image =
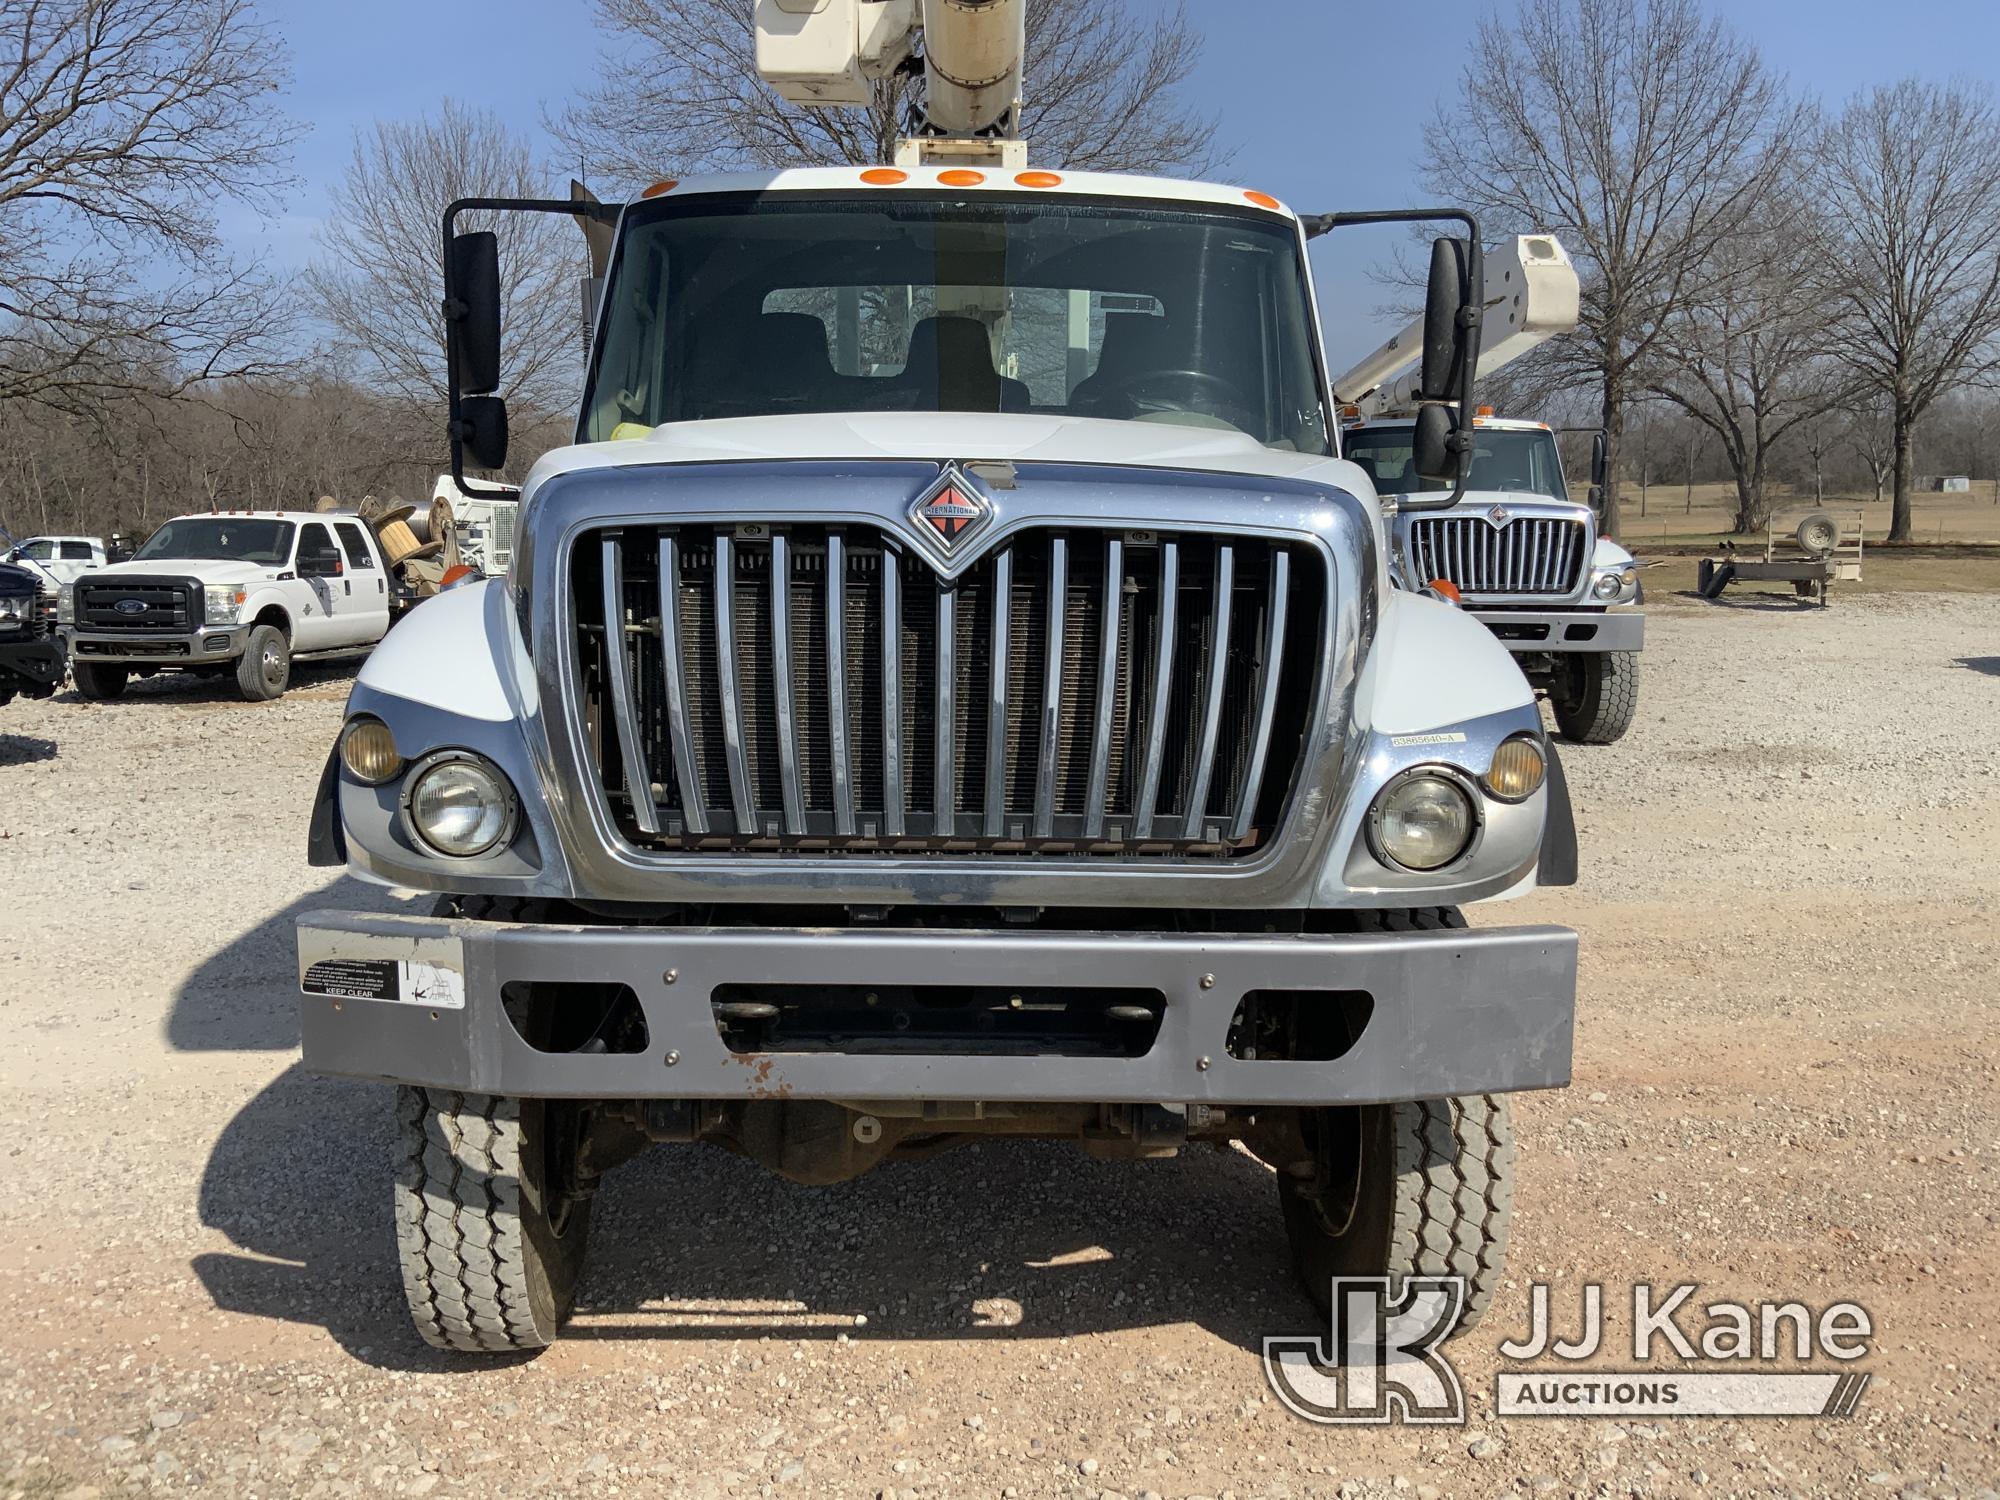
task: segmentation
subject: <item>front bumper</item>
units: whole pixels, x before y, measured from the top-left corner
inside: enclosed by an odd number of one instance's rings
[[[62,632],[72,659],[129,665],[169,667],[227,663],[242,654],[248,626],[226,627],[219,626],[186,633],[117,634],[64,627]]]
[[[23,637],[0,640],[0,674],[15,680],[5,685],[16,691],[26,691],[33,696],[43,696],[60,682],[66,667],[60,643],[47,637]]]
[[[1630,608],[1598,610],[1483,609],[1472,605],[1466,611],[1486,625],[1514,653],[1639,651],[1643,648],[1645,616],[1640,610]]]
[[[303,1062],[316,1073],[521,1097],[1202,1103],[1315,1105],[1381,1102],[1564,1086],[1570,1080],[1577,937],[1553,926],[1326,936],[1162,935],[1038,931],[678,929],[523,924],[328,912],[298,921]],[[997,1055],[970,1050],[731,1052],[718,1030],[711,999],[718,985],[1154,988],[1165,1001],[1157,1035],[1141,1056]],[[614,1054],[538,1052],[519,1035],[500,1003],[503,985],[584,981],[628,985],[645,1015],[646,1049]],[[1365,991],[1373,1006],[1354,1044],[1330,1063],[1231,1057],[1230,1022],[1249,991]]]

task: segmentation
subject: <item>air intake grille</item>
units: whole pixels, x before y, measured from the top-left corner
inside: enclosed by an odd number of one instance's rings
[[[1410,560],[1418,586],[1442,577],[1466,594],[1569,595],[1581,578],[1588,538],[1583,521],[1523,517],[1496,527],[1481,515],[1418,518],[1412,521]]]
[[[75,616],[78,627],[92,631],[116,631],[138,633],[185,633],[198,627],[202,622],[200,585],[192,580],[123,578],[98,582],[82,579],[75,586]]]
[[[662,850],[776,850],[1029,855],[1241,855],[1257,848],[1281,819],[1297,775],[1320,663],[1324,571],[1312,551],[1258,540],[1044,531],[1022,533],[950,583],[869,527],[624,527],[586,534],[575,546],[572,585],[582,731],[623,835],[638,846]]]

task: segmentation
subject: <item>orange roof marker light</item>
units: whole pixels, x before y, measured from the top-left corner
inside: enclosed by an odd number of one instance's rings
[[[1283,206],[1279,200],[1271,195],[1257,190],[1248,190],[1243,194],[1247,200],[1257,206],[1273,210],[1281,210]]]
[[[1028,171],[1017,174],[1014,180],[1020,186],[1032,188],[1052,188],[1062,185],[1063,179],[1059,174],[1047,171]]]
[[[1476,415],[1480,417],[1493,417],[1495,414],[1495,407],[1490,404],[1481,404],[1477,409]]]
[[[645,188],[641,194],[642,199],[650,199],[670,192],[678,186],[678,181],[671,179],[662,179]]]
[[[862,181],[869,184],[886,186],[902,184],[908,180],[908,172],[893,168],[879,167],[863,171],[860,175]]]
[[[985,173],[974,170],[960,168],[940,172],[938,180],[941,184],[956,187],[969,187],[983,184],[986,180]]]

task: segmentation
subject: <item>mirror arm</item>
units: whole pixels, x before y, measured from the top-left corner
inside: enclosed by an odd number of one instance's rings
[[[459,373],[456,345],[449,333],[449,325],[466,317],[471,309],[457,288],[452,243],[457,233],[456,220],[462,211],[549,213],[615,226],[622,210],[622,205],[561,199],[470,197],[455,200],[446,207],[442,220],[443,313],[447,326],[446,344],[448,417],[447,428],[450,444],[450,472],[461,493],[471,498],[518,499],[518,490],[467,480],[464,471],[464,424],[460,406]]]
[[[1454,404],[1459,409],[1454,442],[1458,444],[1458,478],[1449,496],[1404,496],[1399,508],[1412,511],[1445,510],[1459,503],[1465,496],[1470,467],[1479,333],[1483,320],[1484,279],[1483,248],[1477,219],[1465,210],[1446,208],[1331,212],[1300,217],[1304,236],[1309,240],[1341,228],[1359,225],[1450,222],[1464,225],[1468,247],[1466,285],[1462,290],[1458,322],[1469,333],[1468,350]]]

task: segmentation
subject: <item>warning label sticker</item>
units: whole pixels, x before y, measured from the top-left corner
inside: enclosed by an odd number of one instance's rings
[[[305,968],[300,984],[305,993],[339,998],[380,1001],[435,1008],[463,1009],[466,1001],[463,972],[448,965],[432,961],[343,958],[321,958]]]

